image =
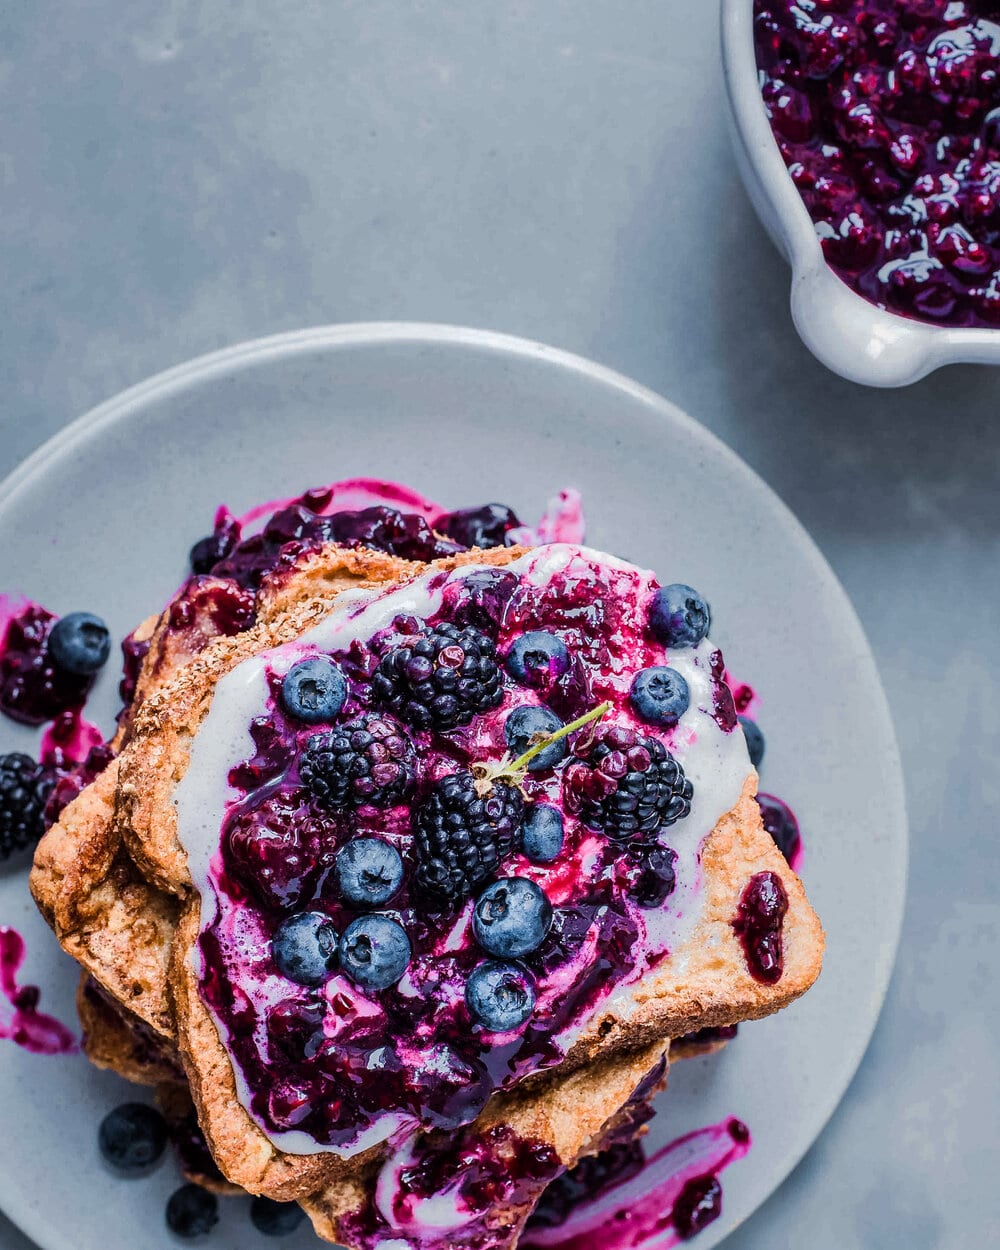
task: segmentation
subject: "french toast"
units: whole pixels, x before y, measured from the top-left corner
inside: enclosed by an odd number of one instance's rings
[[[179,832],[176,793],[189,772],[192,748],[212,712],[219,682],[262,654],[295,647],[349,603],[435,579],[460,583],[464,571],[522,569],[533,555],[516,548],[452,555],[430,565],[328,546],[308,554],[291,575],[260,586],[246,627],[233,632],[194,630],[181,643],[162,618],[148,630],[150,647],[118,739],[119,757],[68,807],[38,849],[31,890],[65,946],[126,1012],[117,1047],[99,1041],[115,1029],[91,1004],[89,1053],[135,1079],[152,1076],[129,1048],[128,1031],[138,1023],[154,1031],[168,1056],[176,1043],[204,1131],[229,1182],[280,1200],[301,1199],[321,1236],[360,1246],[368,1234],[357,1224],[376,1177],[394,1169],[400,1151],[377,1140],[343,1158],[333,1149],[286,1151],[249,1111],[247,1093],[216,1012],[204,1000],[200,943],[207,903],[204,876],[191,871],[189,849]],[[697,915],[673,945],[639,975],[582,1011],[547,1062],[525,1066],[508,1087],[492,1086],[479,1112],[445,1131],[425,1124],[405,1150],[438,1149],[449,1133],[480,1134],[505,1126],[555,1150],[555,1167],[568,1167],[599,1143],[668,1039],[772,1013],[805,991],[819,973],[823,934],[798,881],[762,827],[755,799],[756,775],[745,758],[730,801],[696,839]],[[754,927],[752,886],[764,878],[784,899],[779,938],[782,967],[774,980],[752,976],[746,958]],[[541,1183],[508,1206],[496,1204],[492,1246],[512,1245]],[[459,1233],[447,1245],[465,1245]],[[575,1111],[561,1119],[560,1105]]]
[[[700,922],[684,948],[636,987],[625,1010],[597,1012],[562,1060],[571,1070],[594,1060],[597,1056],[705,1028],[769,1013],[803,992],[818,973],[822,934],[796,879],[762,830],[753,797],[755,777],[747,762],[745,782],[731,810],[721,816],[701,850],[706,889]],[[284,622],[277,633],[267,624],[234,639],[219,639],[183,670],[176,682],[147,701],[136,716],[133,743],[123,754],[117,820],[133,854],[161,888],[181,894],[190,887],[185,854],[177,839],[171,793],[185,770],[186,752],[209,708],[214,682],[265,645],[273,645],[286,635]],[[225,1083],[226,1055],[190,970],[189,955],[195,944],[193,911],[179,931],[172,982],[178,997],[181,1046],[204,1123],[224,1170],[242,1184],[280,1198],[303,1193],[320,1173],[327,1177],[345,1171],[339,1161],[273,1151],[267,1138],[236,1110],[232,1084],[217,1098],[210,1092]],[[749,975],[732,922],[749,879],[762,874],[777,876],[789,900],[783,928],[784,972],[777,985],[762,984]],[[469,563],[504,567],[524,554],[508,550],[443,561],[436,571],[447,572]],[[252,1140],[260,1155],[247,1148]]]

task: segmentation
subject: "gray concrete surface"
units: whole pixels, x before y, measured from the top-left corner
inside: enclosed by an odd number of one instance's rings
[[[396,318],[468,323],[538,338],[611,364],[670,397],[732,445],[798,513],[846,584],[872,641],[893,708],[906,768],[913,836],[910,898],[897,971],[875,1039],[848,1096],[805,1162],[730,1243],[745,1248],[963,1250],[1000,1244],[997,1129],[1000,1097],[997,888],[1000,719],[995,653],[1000,597],[1000,375],[984,369],[951,369],[901,393],[867,392],[827,374],[798,343],[787,312],[787,272],[755,221],[730,159],[717,51],[717,6],[709,0],[543,0],[478,4],[468,0],[230,0],[91,0],[71,5],[14,0],[0,8],[0,278],[0,473],[86,408],[165,366],[243,338],[319,322]],[[0,1216],[0,1246],[31,1249]]]

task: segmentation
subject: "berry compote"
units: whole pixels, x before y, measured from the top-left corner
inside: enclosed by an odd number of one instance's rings
[[[1000,327],[1000,8],[990,0],[755,0],[755,41],[762,93],[774,134],[793,181],[812,218],[828,265],[855,292],[882,308],[931,323],[971,327]]]
[[[743,735],[716,716],[724,669],[712,642],[668,650],[643,626],[658,585],[651,574],[587,549],[554,543],[497,568],[478,562],[366,593],[338,606],[302,639],[245,661],[219,684],[178,791],[178,827],[199,893],[214,900],[200,938],[201,990],[238,1070],[246,1107],[276,1145],[297,1150],[327,1148],[348,1156],[406,1130],[456,1129],[474,1120],[494,1092],[561,1060],[616,990],[647,975],[683,940],[696,915],[700,842],[739,798],[750,771]],[[477,771],[499,763],[509,747],[509,720],[529,714],[542,726],[561,725],[608,702],[603,717],[539,756],[521,779],[525,807],[542,801],[563,814],[563,841],[554,858],[533,862],[508,838],[487,876],[468,876],[468,897],[439,894],[419,870],[427,844],[414,831],[443,779],[463,769],[480,777],[493,820],[510,815]],[[295,720],[280,696],[284,673],[316,653],[329,657],[344,674],[347,692],[334,724],[357,727],[357,758],[345,754],[338,768],[389,769],[388,749],[364,729],[375,715],[412,743],[404,778],[368,803],[349,786],[318,785],[310,742],[323,727]],[[402,647],[414,656],[399,671],[419,683],[435,662],[411,643],[444,623],[466,622],[474,605],[476,626],[491,643],[477,644],[476,673],[496,662],[500,695],[463,724],[408,717],[408,702],[388,712],[383,685],[372,680],[384,659]],[[326,922],[340,936],[374,911],[405,931],[410,963],[386,985],[366,991],[355,974],[320,950],[299,984],[279,968],[271,944],[288,918],[301,915],[305,933]],[[525,929],[509,938],[516,990],[532,1004],[506,1032],[490,1032],[484,1020],[506,1018],[501,1011],[476,1017],[466,990],[503,950],[479,926],[479,893],[504,876],[524,879],[523,897],[543,920],[534,940],[520,946]],[[336,869],[343,847],[364,838],[390,844],[403,864],[402,881],[391,898],[372,908],[344,896]],[[685,678],[690,704],[674,727],[644,724],[629,699],[636,672],[666,663]],[[523,633],[548,630],[563,642],[570,662],[546,684],[523,681],[500,660]],[[632,824],[619,817],[642,789],[653,762],[653,742],[675,763],[670,782],[685,801],[640,805]],[[568,798],[580,770],[624,805],[609,825],[603,807]],[[461,808],[442,833],[459,857],[484,818]],[[661,864],[671,888],[636,891],[636,866]],[[463,665],[463,646],[441,653]],[[692,792],[684,768],[700,778]]]

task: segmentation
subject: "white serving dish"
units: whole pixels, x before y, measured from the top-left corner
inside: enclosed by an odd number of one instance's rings
[[[848,379],[871,386],[887,387],[908,385],[945,364],[961,362],[1000,364],[1000,329],[937,326],[885,311],[859,296],[837,277],[826,263],[809,214],[792,181],[771,130],[759,86],[753,35],[753,0],[722,0],[722,49],[726,86],[732,113],[736,151],[742,177],[761,220],[792,267],[791,308],[794,323],[805,344],[828,367]]]

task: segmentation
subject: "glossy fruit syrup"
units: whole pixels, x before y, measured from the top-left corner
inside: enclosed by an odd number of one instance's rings
[[[616,1148],[581,1163],[568,1175],[569,1181],[560,1178],[544,1195],[519,1244],[527,1250],[631,1250],[648,1244],[666,1248],[690,1240],[720,1216],[722,1209],[721,1172],[746,1154],[751,1144],[750,1132],[742,1122],[732,1116],[718,1124],[688,1134],[668,1144],[649,1159],[636,1162],[635,1149]],[[560,1200],[570,1186],[575,1190],[573,1203]],[[584,1182],[592,1177],[594,1186],[588,1189]]]
[[[39,1010],[40,990],[35,986],[18,984],[18,974],[26,954],[24,941],[20,934],[11,927],[0,925],[0,992],[10,1009],[10,1013],[0,1014],[0,1040],[7,1039],[32,1053],[50,1055],[75,1053],[78,1049],[77,1041],[71,1032],[56,1019]]]
[[[272,677],[268,712],[250,726],[257,750],[231,773],[228,782],[242,794],[224,817],[215,887],[222,904],[218,919],[201,934],[202,995],[224,1027],[227,1044],[247,1084],[250,1111],[267,1132],[301,1131],[319,1143],[350,1148],[369,1127],[396,1113],[427,1128],[453,1130],[473,1120],[495,1090],[561,1060],[560,1034],[587,1018],[614,985],[655,964],[667,952],[646,939],[644,897],[637,904],[635,864],[644,844],[616,841],[593,832],[567,808],[565,845],[553,865],[538,869],[516,853],[503,864],[503,873],[543,880],[555,911],[548,935],[518,962],[538,988],[538,1007],[523,1029],[492,1035],[470,1018],[464,986],[484,957],[467,924],[470,904],[444,910],[422,895],[412,871],[412,805],[332,811],[316,807],[298,773],[303,746],[315,731],[298,724],[283,711],[278,678]],[[636,572],[574,566],[540,585],[504,569],[485,569],[449,583],[439,610],[423,624],[474,622],[497,638],[498,655],[526,631],[549,628],[564,638],[573,659],[544,690],[545,705],[566,719],[611,698],[627,718],[628,683],[618,675],[623,647],[635,649],[624,664],[630,674],[663,657],[661,648],[634,628]],[[413,958],[402,981],[367,996],[337,974],[313,990],[278,977],[270,943],[287,915],[319,909],[340,935],[358,913],[338,892],[333,868],[339,851],[351,841],[376,837],[392,843],[406,864],[402,885],[385,910],[404,927]],[[503,703],[465,729],[413,734],[424,779],[440,776],[474,760],[500,758],[506,717],[530,695],[505,669],[502,679]],[[399,617],[386,631],[331,655],[349,681],[341,722],[373,708],[372,673],[382,655],[421,623]],[[529,772],[524,785],[529,798],[563,807],[564,769]],[[671,888],[657,893],[657,909],[669,910]]]
[[[877,306],[934,324],[972,327],[1000,327],[1000,10],[988,0],[755,0],[755,47],[764,100],[776,140],[796,187],[811,216],[828,265],[852,289]]]

